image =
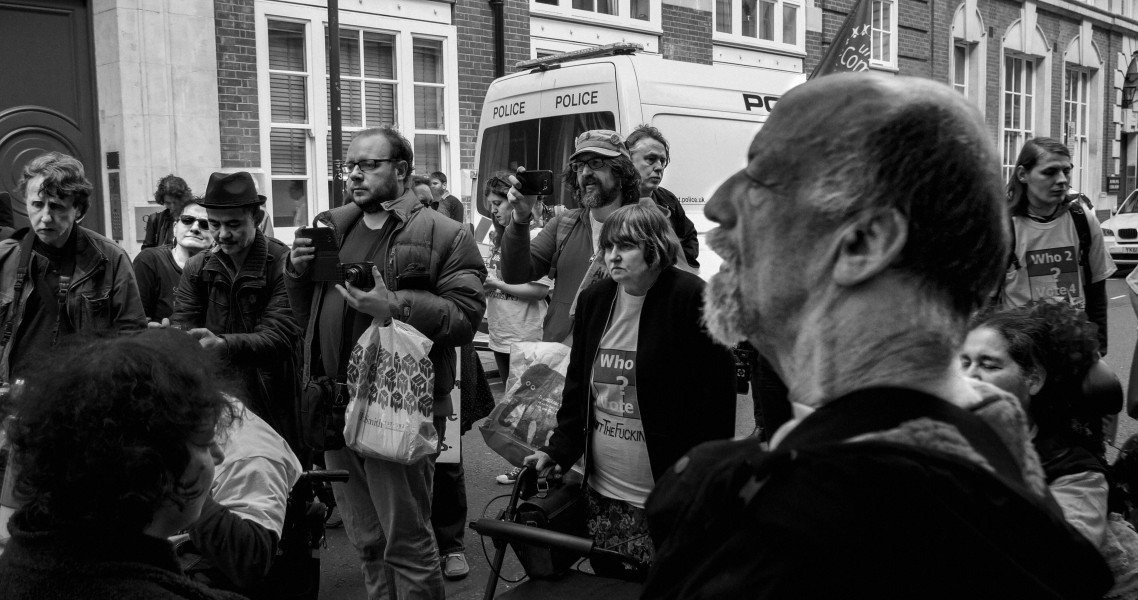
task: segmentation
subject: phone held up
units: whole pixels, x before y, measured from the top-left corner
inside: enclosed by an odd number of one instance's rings
[[[344,283],[350,283],[356,288],[367,291],[375,287],[374,277],[372,273],[373,263],[367,261],[355,263],[340,263],[338,248],[332,229],[328,227],[306,227],[296,230],[296,237],[311,239],[316,252],[314,261],[311,266],[313,281]]]
[[[520,184],[519,190],[523,195],[532,196],[530,195],[547,196],[553,194],[553,172],[549,170],[528,170],[515,175]]]

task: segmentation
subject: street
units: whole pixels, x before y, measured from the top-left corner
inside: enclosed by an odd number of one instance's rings
[[[511,487],[497,484],[494,478],[509,469],[509,464],[486,446],[476,428],[462,437],[469,511],[467,520],[474,520],[484,515],[492,517],[505,505]],[[322,555],[321,600],[361,600],[366,598],[357,559],[341,527],[327,531],[328,546]],[[1125,273],[1119,273],[1107,282],[1109,337],[1109,352],[1106,360],[1113,368],[1125,387],[1135,346],[1137,320],[1130,306],[1123,277]],[[474,600],[482,598],[490,570],[493,548],[489,543],[484,547],[476,534],[468,529],[466,541],[470,574],[463,580],[446,582],[447,598],[457,600]],[[736,433],[750,433],[754,424],[750,395],[739,395],[736,416]],[[1117,446],[1138,431],[1138,422],[1122,415],[1116,440]],[[523,573],[511,551],[508,555],[502,575],[510,579],[518,579]],[[503,392],[501,381],[491,378],[491,386],[497,399]],[[515,585],[501,580],[496,588],[499,595]],[[490,354],[484,354],[483,363],[488,371],[494,368]],[[1110,447],[1107,458],[1113,460],[1117,452]]]

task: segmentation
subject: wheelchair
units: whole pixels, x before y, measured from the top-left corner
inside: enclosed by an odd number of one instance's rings
[[[327,507],[317,496],[316,488],[327,483],[348,481],[348,472],[341,470],[304,471],[289,493],[282,533],[272,565],[264,580],[253,589],[241,589],[228,584],[227,579],[200,557],[188,540],[178,546],[178,553],[189,576],[212,587],[238,592],[254,600],[317,600],[320,588],[320,551],[326,547],[325,522]]]
[[[547,487],[545,497],[539,497],[538,475],[532,467],[526,465],[519,473],[506,508],[494,519],[483,518],[470,522],[470,528],[482,535],[492,539],[495,551],[482,600],[494,600],[500,574],[508,547],[512,545],[522,564],[528,579],[501,597],[510,600],[553,600],[576,598],[602,597],[608,600],[639,599],[648,567],[634,558],[614,551],[596,547],[593,539],[580,529],[567,533],[547,528],[546,516],[556,520],[556,513],[564,508],[541,504],[541,500],[549,498],[553,493]],[[589,573],[573,568],[574,563],[580,564],[582,558],[589,560],[595,571],[604,575]]]

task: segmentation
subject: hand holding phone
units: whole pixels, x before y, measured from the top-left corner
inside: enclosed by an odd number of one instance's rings
[[[549,170],[534,170],[516,173],[516,177],[520,184],[519,190],[523,195],[532,196],[544,196],[553,194],[553,172]]]

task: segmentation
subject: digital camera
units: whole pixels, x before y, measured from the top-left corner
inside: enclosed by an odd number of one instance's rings
[[[338,265],[340,274],[340,278],[345,284],[349,283],[354,287],[365,291],[370,290],[375,287],[375,281],[373,275],[373,262],[364,261],[356,263],[342,263]]]

